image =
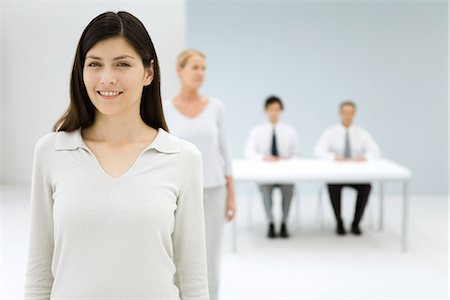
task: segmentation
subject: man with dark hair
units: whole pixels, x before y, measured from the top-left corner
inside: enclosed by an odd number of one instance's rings
[[[376,159],[380,157],[380,151],[377,144],[365,129],[352,125],[356,109],[356,105],[350,101],[345,101],[339,106],[340,110],[341,123],[328,128],[321,136],[316,146],[314,151],[317,158],[348,162],[363,161]],[[328,184],[328,191],[337,222],[336,234],[341,235],[346,234],[341,215],[341,192],[344,187],[351,187],[357,191],[357,200],[355,210],[354,219],[351,228],[352,233],[356,235],[360,235],[361,231],[359,227],[370,192],[371,188],[370,183],[357,184],[353,183],[348,183],[344,184]]]
[[[281,99],[276,96],[271,96],[266,99],[264,107],[266,111],[267,109],[270,105],[274,103],[278,103],[282,111],[284,109],[283,104],[281,100]]]
[[[283,111],[283,105],[282,100],[275,96],[271,96],[265,102],[264,108],[269,121],[255,126],[251,131],[245,149],[245,156],[250,159],[270,161],[277,161],[291,158],[297,154],[298,142],[297,134],[294,128],[286,124],[278,121]],[[278,235],[275,233],[274,220],[272,213],[272,193],[274,188],[280,188],[282,195],[282,209],[283,213],[279,236],[285,238],[289,237],[286,224],[294,188],[293,184],[275,184],[264,184],[259,186],[263,196],[265,211],[269,222],[268,237],[273,238]]]

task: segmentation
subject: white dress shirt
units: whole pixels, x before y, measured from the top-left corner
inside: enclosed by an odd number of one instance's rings
[[[36,145],[31,190],[31,229],[25,289],[25,298],[42,300],[61,299],[208,299],[208,294],[204,223],[201,154],[192,144],[174,137],[160,128],[157,137],[144,150],[127,172],[119,177],[111,177],[102,168],[82,139],[81,131],[52,133],[42,138]]]
[[[273,131],[275,127],[277,149],[280,158],[291,158],[298,155],[298,136],[296,130],[291,126],[285,123],[279,122],[274,125],[268,121],[252,128],[247,141],[245,149],[245,157],[249,159],[260,160],[268,156],[271,156],[272,142]]]
[[[338,156],[344,156],[345,140],[346,130],[348,130],[350,143],[351,155],[352,158],[361,157],[371,160],[379,158],[381,155],[379,147],[369,133],[363,128],[352,125],[348,128],[346,128],[341,124],[337,124],[324,131],[315,147],[314,152],[315,157],[323,159],[333,160]]]
[[[196,117],[189,117],[180,112],[173,104],[173,98],[164,102],[164,115],[171,134],[188,141],[194,144],[201,151],[203,162],[204,188],[212,188],[224,185],[226,182],[226,176],[232,176],[232,162],[228,142],[225,118],[225,110],[223,104],[217,99],[209,97],[207,106]]]

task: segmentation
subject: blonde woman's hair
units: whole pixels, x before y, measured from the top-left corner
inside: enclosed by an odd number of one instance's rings
[[[181,68],[184,68],[187,63],[187,62],[192,56],[197,55],[202,56],[200,57],[205,58],[205,56],[201,51],[194,49],[187,49],[180,53],[177,58],[177,66]]]

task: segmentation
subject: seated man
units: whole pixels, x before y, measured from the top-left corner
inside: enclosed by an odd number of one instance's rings
[[[294,128],[286,124],[278,121],[283,110],[283,103],[278,97],[272,96],[266,100],[264,108],[269,121],[255,126],[251,131],[245,149],[245,157],[251,159],[257,159],[269,161],[276,161],[293,157],[297,153],[298,141],[297,134]],[[277,184],[264,184],[259,186],[263,196],[265,211],[269,222],[268,237],[272,238],[276,237],[272,212],[272,190],[277,187],[281,189],[282,195],[282,209],[283,213],[280,232],[279,235],[284,238],[289,237],[286,224],[294,188],[293,184]]]
[[[347,101],[340,104],[340,111],[341,123],[333,126],[326,130],[321,136],[315,148],[314,153],[317,158],[327,159],[346,162],[353,161],[362,161],[379,158],[380,154],[379,147],[367,131],[362,128],[352,125],[356,110],[356,106],[353,102]],[[341,235],[346,234],[341,215],[341,191],[343,187],[351,187],[357,191],[357,199],[353,221],[351,227],[351,232],[356,235],[361,235],[359,224],[362,217],[367,203],[371,188],[371,183],[358,184],[354,183],[348,183],[344,184],[328,184],[328,191],[337,222],[336,234]]]

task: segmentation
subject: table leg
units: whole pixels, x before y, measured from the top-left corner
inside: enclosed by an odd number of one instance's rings
[[[406,253],[408,246],[408,233],[409,211],[409,192],[410,194],[408,181],[404,181],[403,186],[403,204],[402,225],[402,240],[401,245],[402,253]]]
[[[249,186],[247,192],[248,190],[248,195],[246,200],[247,204],[247,225],[250,229],[252,222],[252,216],[253,210],[252,206],[253,196],[253,186]]]
[[[382,182],[380,182],[379,187],[379,198],[380,196],[379,203],[379,229],[380,231],[383,230],[384,212],[384,183]]]

